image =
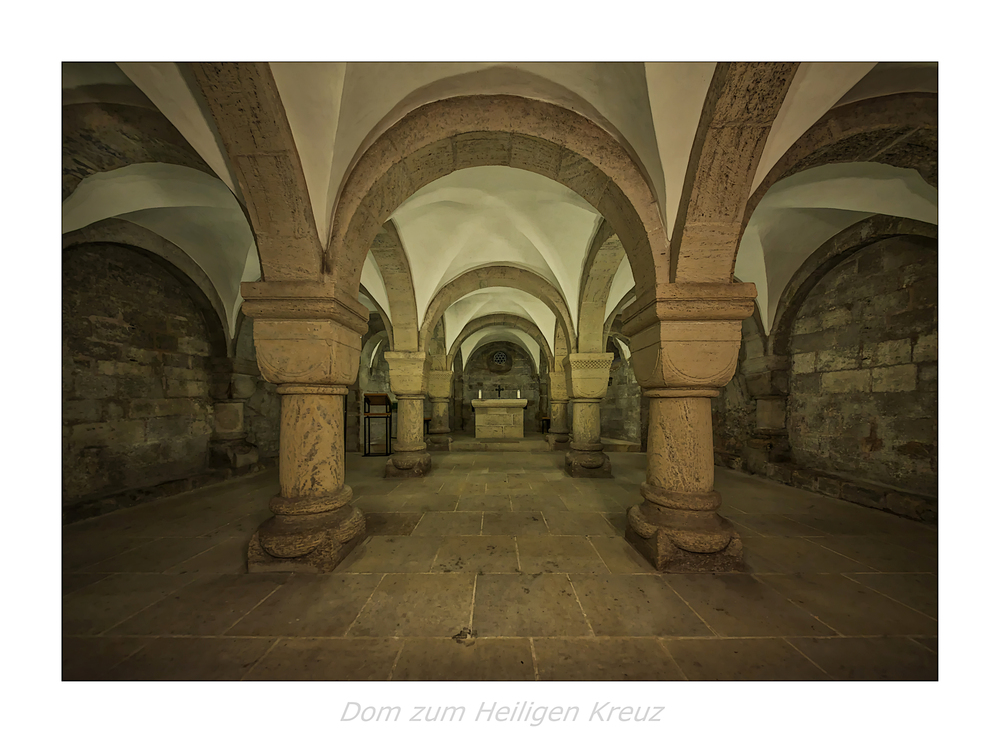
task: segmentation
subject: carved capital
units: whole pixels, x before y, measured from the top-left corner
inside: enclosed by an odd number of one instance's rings
[[[423,351],[387,351],[384,355],[390,370],[390,388],[394,395],[418,396],[426,395],[428,390],[428,376],[430,364],[430,357]]]
[[[674,284],[658,287],[654,298],[642,302],[638,301],[626,310],[623,332],[631,337],[632,363],[637,381],[643,388],[682,387],[722,387],[731,379],[736,367],[742,338],[741,331],[742,320],[751,315],[756,289],[753,284],[738,283],[734,284]]]
[[[445,400],[450,399],[452,392],[452,388],[453,372],[449,371],[429,371],[428,388],[429,397],[433,400]]]
[[[611,364],[614,357],[611,353],[572,353],[567,356],[563,362],[568,393],[571,399],[595,399],[602,398],[606,395]]]

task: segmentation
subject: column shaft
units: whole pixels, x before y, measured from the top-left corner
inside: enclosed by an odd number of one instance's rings
[[[422,395],[397,395],[397,431],[396,442],[393,447],[393,453],[386,465],[385,477],[421,477],[431,470],[431,460],[423,435],[423,405],[424,399]]]

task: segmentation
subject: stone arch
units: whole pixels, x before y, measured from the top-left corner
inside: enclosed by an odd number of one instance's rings
[[[448,98],[424,105],[406,115],[371,144],[347,175],[334,211],[324,269],[343,292],[350,293],[356,287],[366,253],[379,228],[400,204],[423,186],[454,171],[474,166],[501,165],[530,170],[563,184],[593,205],[613,226],[645,291],[651,293],[658,282],[667,283],[668,253],[666,238],[654,190],[636,161],[612,135],[579,113],[542,101],[507,95],[480,95]]]
[[[521,339],[512,336],[504,338],[502,337],[486,338],[482,339],[472,351],[466,361],[465,367],[468,368],[468,365],[478,356],[485,353],[490,345],[506,343],[517,347],[524,355],[530,366],[533,373],[537,376],[540,374],[540,370],[528,348]]]
[[[627,259],[619,238],[611,232],[610,224],[604,221],[597,231],[589,249],[583,269],[578,320],[578,339],[577,344],[579,352],[603,352],[604,348],[602,333],[609,294],[616,274],[622,261]]]
[[[387,330],[383,330],[372,335],[365,344],[361,352],[360,359],[361,364],[366,365],[370,368],[372,358],[377,349],[379,343],[386,342],[391,350],[391,342]]]
[[[447,356],[447,369],[452,369],[456,356],[464,340],[479,330],[493,326],[500,326],[519,329],[525,332],[537,342],[548,363],[548,368],[553,368],[553,355],[548,343],[536,325],[531,321],[519,316],[500,313],[496,313],[476,318],[467,324],[452,344]]]
[[[938,229],[935,225],[904,218],[875,215],[846,228],[823,244],[801,265],[787,285],[779,301],[768,344],[771,355],[784,356],[788,354],[794,322],[798,312],[812,288],[828,273],[841,262],[863,248],[889,238],[901,236],[913,236],[931,239],[936,242]],[[757,325],[763,338],[762,325]],[[761,322],[757,313],[757,323]]]
[[[377,264],[385,286],[390,305],[393,330],[393,350],[406,351],[418,351],[418,329],[416,301],[409,262],[397,229],[392,219],[386,221],[372,242],[370,250]]]
[[[575,347],[576,341],[572,321],[567,304],[561,293],[548,281],[529,270],[513,266],[481,266],[457,277],[440,289],[428,305],[419,333],[419,350],[425,350],[432,330],[447,308],[466,295],[479,289],[497,287],[519,289],[539,299],[554,313],[557,319],[557,334],[562,329],[570,351]]]
[[[144,254],[166,270],[182,284],[204,318],[213,354],[221,358],[232,356],[235,350],[235,337],[229,337],[225,308],[214,285],[201,267],[178,246],[155,233],[125,220],[109,218],[63,235],[62,247],[63,251],[77,247],[102,243],[118,245]]]
[[[937,138],[938,96],[930,93],[904,93],[863,100],[837,107],[829,111],[797,140],[774,165],[747,201],[739,234],[740,241],[752,216],[769,189],[783,179],[802,171],[828,164],[871,162],[915,169],[929,185],[937,187]]]
[[[680,205],[670,244],[670,282],[731,283],[744,209],[769,130],[782,105],[799,63],[719,63],[709,86],[693,145],[681,195]],[[637,287],[637,296],[646,299],[644,287]],[[638,276],[642,269],[633,263],[634,275]]]
[[[363,285],[359,285],[359,293],[365,296],[372,304],[376,309],[382,321],[388,336],[388,341],[390,350],[394,350],[393,340],[394,342],[393,327],[388,315],[379,302],[374,299],[372,295]]]
[[[602,341],[606,344],[608,338],[615,320],[623,311],[627,306],[636,300],[636,292],[633,286],[622,298],[605,320],[603,327]]]

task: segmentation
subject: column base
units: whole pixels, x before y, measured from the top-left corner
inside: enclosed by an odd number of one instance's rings
[[[453,438],[445,434],[432,434],[425,438],[428,451],[449,451]]]
[[[603,451],[586,451],[570,448],[565,455],[565,467],[569,476],[583,478],[612,478],[611,465],[609,458]]]
[[[305,554],[293,557],[276,557],[265,550],[261,538],[262,532],[266,534],[276,525],[274,517],[264,522],[253,535],[248,546],[247,568],[249,573],[297,572],[318,574],[331,572],[365,537],[366,526],[364,514],[357,507],[348,507],[347,516],[336,526],[303,535],[303,542],[317,545]]]
[[[243,439],[222,440],[210,441],[209,450],[210,468],[231,468],[237,471],[249,470],[252,465],[258,462],[259,456],[257,448]]]
[[[389,478],[411,478],[422,477],[432,470],[432,460],[430,455],[425,449],[417,452],[394,452],[386,463],[384,477]]]
[[[570,446],[569,437],[567,433],[555,433],[551,432],[545,435],[551,450],[568,450]]]
[[[639,505],[628,508],[625,538],[659,571],[675,573],[708,573],[745,572],[742,542],[738,533],[729,521],[719,516],[722,532],[730,537],[725,547],[721,551],[705,552],[696,552],[680,547],[678,541],[690,547],[701,541],[717,542],[720,533],[705,535],[705,540],[700,533],[677,530],[651,523],[644,519]]]

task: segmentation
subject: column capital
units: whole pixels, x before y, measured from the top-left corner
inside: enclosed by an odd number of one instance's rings
[[[579,399],[599,400],[605,396],[607,391],[610,368],[614,355],[610,353],[571,353],[563,361],[569,397],[574,400]]]
[[[430,357],[423,351],[387,351],[384,355],[390,370],[390,388],[395,396],[423,396],[427,394]]]
[[[429,372],[428,379],[428,392],[431,400],[447,400],[451,398],[452,392],[452,384],[454,376],[453,371],[446,371],[434,370]]]
[[[256,282],[242,284],[243,312],[254,319],[254,339],[258,365],[262,375],[267,381],[277,384],[331,385],[339,386],[350,385],[356,378],[360,358],[361,338],[367,327],[368,312],[356,298],[337,295],[332,285],[316,282]]]
[[[631,337],[632,362],[637,381],[644,388],[700,388],[725,386],[735,371],[742,339],[742,320],[752,314],[756,289],[753,284],[735,283],[731,284],[673,284],[657,287],[656,296],[634,304],[627,309],[623,332]]]

